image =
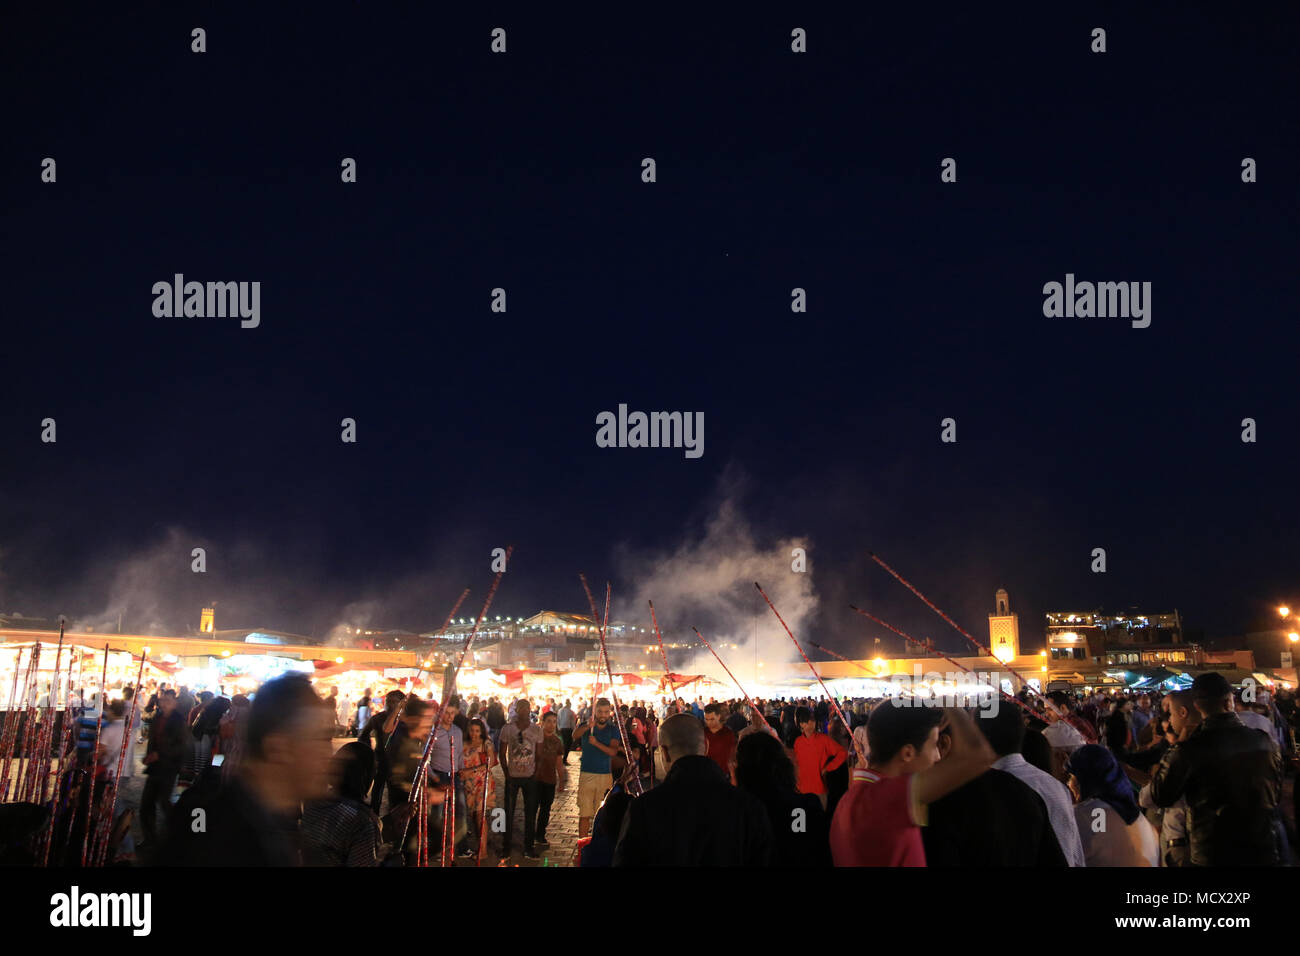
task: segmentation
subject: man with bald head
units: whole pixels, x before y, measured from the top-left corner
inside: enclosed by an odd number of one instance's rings
[[[635,799],[626,813],[614,857],[614,866],[767,866],[771,861],[772,829],[763,805],[749,794],[732,786],[726,774],[707,755],[708,747],[703,724],[689,712],[668,717],[659,729],[659,743],[666,774],[663,783]]]

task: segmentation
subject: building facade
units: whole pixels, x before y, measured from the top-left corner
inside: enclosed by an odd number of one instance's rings
[[[1177,610],[1170,613],[1144,613],[1134,610],[1124,614],[1108,614],[1098,611],[1050,611],[1046,616],[1046,646],[1049,680],[1076,683],[1104,682],[1107,670],[1132,670],[1140,667],[1177,669],[1200,666],[1200,646],[1184,642],[1181,618]]]

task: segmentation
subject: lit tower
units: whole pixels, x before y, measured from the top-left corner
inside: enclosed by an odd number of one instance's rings
[[[1005,664],[1019,655],[1018,615],[1009,611],[1009,598],[1006,589],[999,589],[995,595],[995,613],[989,615],[990,648],[996,658]]]
[[[214,608],[202,608],[201,616],[200,633],[214,633]]]

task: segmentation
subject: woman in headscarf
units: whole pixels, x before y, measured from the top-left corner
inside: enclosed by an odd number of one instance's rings
[[[1159,865],[1159,839],[1154,827],[1140,812],[1132,785],[1112,752],[1100,745],[1088,744],[1076,749],[1067,760],[1067,784],[1075,801],[1075,814],[1084,849],[1086,866],[1153,867]]]

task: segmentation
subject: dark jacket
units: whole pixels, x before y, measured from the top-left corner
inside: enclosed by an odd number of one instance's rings
[[[406,724],[400,720],[389,741],[388,758],[390,795],[398,791],[402,800],[409,799],[416,773],[423,758],[425,742],[412,737]]]
[[[995,769],[989,770],[928,806],[928,826],[921,830],[928,867],[1064,867],[1068,864],[1051,825],[1045,802],[1032,788],[1009,773]]]
[[[1284,772],[1280,751],[1268,733],[1245,726],[1233,712],[1208,716],[1186,740],[1171,747],[1154,772],[1150,792],[1157,807],[1168,807],[1184,796],[1187,803],[1186,820],[1191,866],[1257,865],[1280,865],[1281,859],[1275,828],[1275,813]]]
[[[1131,748],[1131,742],[1130,737],[1132,728],[1131,717],[1117,710],[1106,719],[1105,734],[1106,746],[1110,749],[1117,759],[1123,761]]]
[[[194,740],[201,740],[204,735],[215,736],[219,733],[221,719],[231,706],[229,699],[219,697],[212,700],[203,707],[191,726],[191,732]]]
[[[719,766],[707,756],[687,756],[674,761],[663,783],[633,801],[626,814],[614,857],[614,866],[768,866],[772,860],[772,832],[764,806],[747,793],[732,786]]]
[[[804,868],[831,867],[833,863],[829,840],[830,818],[816,794],[801,794],[793,791],[787,794],[767,793],[753,793],[765,807],[773,835],[772,866],[784,868]]]
[[[383,728],[390,715],[389,711],[385,710],[371,716],[360,730],[357,739],[372,747],[375,752],[377,765],[376,776],[387,779],[391,755],[389,751],[391,739],[391,735],[385,733]],[[372,734],[374,739],[373,744],[371,740]]]
[[[155,719],[151,727],[146,757],[149,753],[158,753],[160,759],[146,765],[145,774],[163,774],[179,772],[192,746],[192,739],[183,714],[177,708],[164,720]]]
[[[301,865],[302,858],[297,819],[277,816],[266,809],[237,777],[217,788],[187,792],[178,802],[169,822],[169,830],[158,861],[159,866],[236,867],[281,867]],[[203,819],[203,827],[196,832],[194,824],[195,819]],[[205,811],[201,818],[194,813],[199,809]]]
[[[1126,763],[1133,768],[1145,772],[1150,772],[1155,765],[1159,763],[1169,749],[1170,745],[1167,740],[1162,738],[1156,745],[1145,749],[1135,751],[1127,755]]]

